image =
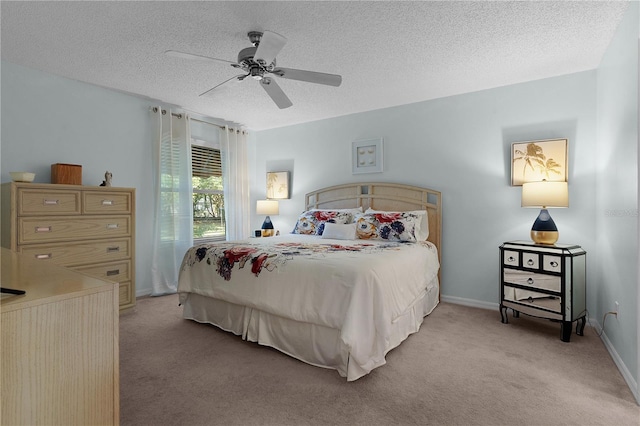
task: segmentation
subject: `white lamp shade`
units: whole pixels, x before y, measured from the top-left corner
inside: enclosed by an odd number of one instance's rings
[[[538,182],[527,182],[522,185],[522,196],[521,203],[522,207],[545,208],[569,207],[568,187],[567,182],[558,182],[540,181]]]
[[[279,215],[279,205],[277,200],[257,200],[256,209],[256,213],[260,215]]]

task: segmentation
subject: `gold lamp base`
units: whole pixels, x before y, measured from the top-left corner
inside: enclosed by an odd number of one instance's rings
[[[269,237],[274,235],[274,230],[273,228],[271,229],[262,229],[262,237]]]
[[[558,231],[539,231],[531,230],[530,234],[531,238],[535,243],[539,244],[552,245],[556,243],[559,237]]]

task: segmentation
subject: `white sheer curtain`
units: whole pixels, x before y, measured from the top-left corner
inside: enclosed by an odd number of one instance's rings
[[[250,201],[247,156],[247,150],[246,133],[241,130],[235,130],[226,126],[221,131],[221,151],[223,162],[224,197],[225,209],[226,231],[227,240],[236,240],[250,237]]]
[[[152,110],[153,142],[154,200],[155,204],[153,221],[154,229],[152,255],[152,295],[176,293],[179,271],[184,254],[193,243],[192,220],[192,201],[190,131],[189,118],[183,113],[173,112],[159,107]]]

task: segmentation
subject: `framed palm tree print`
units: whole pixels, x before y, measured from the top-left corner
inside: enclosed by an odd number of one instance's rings
[[[290,199],[289,190],[289,171],[283,171],[281,172],[267,172],[267,199]]]
[[[567,162],[568,156],[568,143],[567,139],[555,139],[548,140],[521,142],[513,143],[511,151],[511,186],[521,186],[524,182],[540,181],[544,180],[549,181],[567,182],[568,178]]]

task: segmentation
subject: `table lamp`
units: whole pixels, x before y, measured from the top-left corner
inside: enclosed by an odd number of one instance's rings
[[[256,209],[256,213],[259,215],[267,215],[262,225],[262,236],[265,237],[274,236],[274,228],[269,215],[279,215],[279,205],[277,200],[257,200]]]
[[[564,208],[568,207],[568,187],[567,182],[552,182],[544,180],[537,182],[527,182],[522,185],[522,199],[521,203],[522,207],[541,208],[540,212],[531,229],[530,236],[535,243],[540,244],[553,245],[558,240],[559,234],[556,226],[547,209],[548,208]]]

